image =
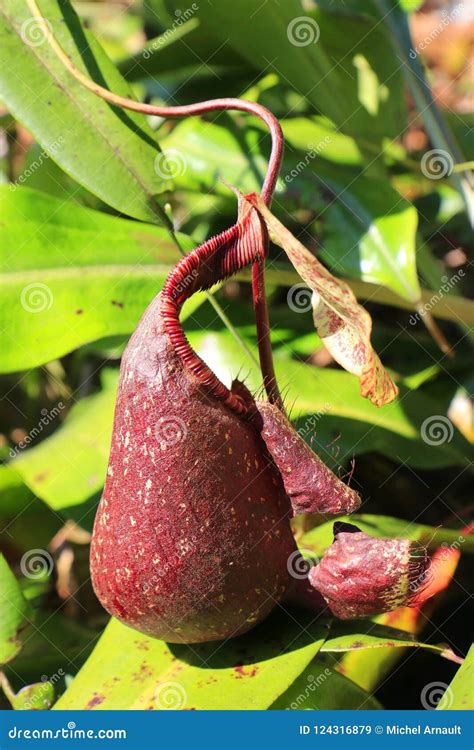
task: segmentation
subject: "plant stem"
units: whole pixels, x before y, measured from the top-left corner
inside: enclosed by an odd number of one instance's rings
[[[252,271],[252,280],[253,300],[257,324],[258,345],[261,371],[263,375],[264,385],[269,401],[277,406],[280,410],[284,412],[284,407],[282,398],[278,388],[274,366],[271,346],[270,331],[270,326],[268,312],[268,306],[266,301],[265,282],[265,269],[264,262],[253,264]]]

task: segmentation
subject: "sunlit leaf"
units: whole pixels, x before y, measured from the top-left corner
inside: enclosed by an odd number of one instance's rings
[[[18,582],[2,554],[0,554],[0,664],[4,664],[14,658],[21,648],[21,633],[31,620],[32,612],[30,607],[22,593]]]
[[[245,635],[222,643],[175,645],[144,636],[114,620],[110,622],[92,654],[70,687],[56,705],[56,709],[153,709],[157,710],[176,709],[266,709],[289,687],[319,651],[328,631],[321,625],[311,623],[312,617],[301,615],[305,620],[301,624],[293,617],[276,612],[262,625]]]
[[[108,378],[107,385],[102,392],[84,399],[74,406],[63,426],[41,443],[18,456],[10,464],[30,489],[53,508],[58,510],[81,503],[101,489],[104,481],[109,451],[117,380],[113,376]]]
[[[276,9],[270,2],[261,6],[256,13],[254,0],[242,0],[237,4],[230,4],[225,0],[215,0],[212,4],[200,4],[197,14],[216,37],[232,46],[255,67],[261,71],[273,70],[307,99],[314,109],[331,118],[344,133],[356,136],[362,135],[367,139],[377,143],[383,135],[397,136],[403,127],[405,112],[402,73],[395,57],[387,53],[389,41],[383,26],[378,22],[366,17],[336,13],[332,7],[323,10],[318,7],[302,7],[301,0],[287,0]],[[358,75],[356,60],[363,58],[373,77],[373,91],[369,109],[356,84]],[[178,0],[172,0],[171,4],[174,9],[179,7]]]
[[[343,652],[367,649],[388,648],[423,648],[449,659],[453,659],[453,651],[447,646],[426,643],[416,639],[413,635],[401,630],[378,624],[375,624],[371,621],[358,620],[354,623],[334,623],[330,635],[321,650],[325,652]]]
[[[316,660],[305,669],[305,670],[290,687],[270,708],[274,710],[376,710],[384,708],[376,699],[353,682],[326,665]]]
[[[17,371],[45,363],[83,344],[106,336],[131,333],[149,302],[160,290],[171,267],[181,257],[176,244],[165,229],[112,216],[78,206],[25,187],[10,190],[6,185],[0,187],[0,204],[2,219],[0,230],[0,325],[4,334],[0,354],[0,372]],[[188,251],[194,243],[181,234],[177,240]],[[204,300],[198,294],[193,301],[194,309]]]
[[[54,687],[47,679],[43,682],[35,683],[24,686],[16,694],[12,687],[5,674],[0,673],[0,686],[13,709],[18,710],[45,710],[50,709],[54,701]]]
[[[0,5],[0,96],[17,119],[30,130],[47,154],[78,182],[117,210],[141,220],[163,223],[165,218],[157,196],[171,186],[166,165],[160,170],[155,169],[155,160],[159,152],[154,133],[143,116],[115,109],[89,91],[69,74],[52,49],[24,0],[11,0]],[[91,35],[83,29],[71,5],[57,0],[42,0],[39,5],[55,37],[79,69],[116,93],[127,96],[131,93],[129,87]]]
[[[474,676],[474,646],[471,646],[466,658],[453,679],[451,683],[437,705],[437,709],[446,710],[470,710],[474,709],[474,696],[473,692]]]

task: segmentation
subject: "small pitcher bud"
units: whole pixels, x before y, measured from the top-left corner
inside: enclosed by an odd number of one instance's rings
[[[341,620],[374,615],[393,610],[401,606],[413,606],[424,584],[429,563],[427,552],[407,539],[382,539],[369,536],[351,524],[336,523],[334,527],[335,540],[326,552],[320,563],[310,570],[309,579],[311,583],[322,595],[332,613]]]

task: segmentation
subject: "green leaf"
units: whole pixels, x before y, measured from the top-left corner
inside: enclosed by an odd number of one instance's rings
[[[317,661],[311,663],[283,695],[279,697],[270,708],[274,710],[360,710],[377,710],[383,708],[377,700],[353,682],[329,667]]]
[[[364,155],[354,139],[341,133],[329,118],[322,116],[315,116],[311,117],[297,117],[289,119],[285,119],[280,122],[286,141],[294,148],[306,153],[317,149],[318,158],[338,164],[349,166],[363,166]]]
[[[466,535],[457,530],[438,528],[384,515],[355,514],[337,520],[355,524],[362,531],[371,536],[381,538],[403,538],[412,540],[426,546],[430,549],[435,549],[441,546],[449,547],[468,554],[474,554],[474,534]],[[305,533],[301,541],[302,548],[312,550],[319,558],[333,541],[333,521],[329,521]]]
[[[267,169],[268,156],[261,153],[262,129],[245,128],[237,132],[234,128],[207,122],[199,118],[191,118],[177,125],[162,141],[165,153],[176,152],[177,158],[183,165],[182,174],[176,178],[176,186],[201,193],[205,187],[236,202],[227,185],[222,180],[237,186],[243,192],[259,191]]]
[[[0,227],[0,324],[5,333],[0,355],[0,371],[9,372],[34,367],[64,354],[85,343],[107,336],[131,333],[147,305],[163,285],[170,268],[180,256],[175,244],[166,229],[105,215],[26,188],[13,191],[2,185],[0,192],[2,223]],[[178,240],[185,249],[190,249],[194,243],[180,235]],[[203,296],[196,298],[196,305],[203,301]]]
[[[322,625],[311,624],[311,618],[305,618],[304,624],[298,623],[294,617],[279,612],[271,615],[266,622],[246,635],[221,643],[193,644],[189,646],[174,645],[146,637],[114,620],[110,622],[92,654],[70,687],[54,707],[61,710],[82,709],[195,709],[266,709],[288,688],[318,652],[325,638],[326,630]]]
[[[437,705],[436,709],[447,710],[470,710],[474,709],[474,697],[473,693],[474,675],[474,646],[471,646],[464,662],[457,672],[451,683]]]
[[[358,620],[350,623],[335,623],[327,640],[323,646],[320,652],[341,652],[380,648],[393,648],[420,647],[434,652],[447,658],[452,658],[453,653],[448,646],[428,644],[418,640],[409,633],[386,626],[376,624],[371,621]]]
[[[12,660],[20,650],[22,646],[21,633],[29,623],[32,613],[31,609],[23,595],[19,583],[10,569],[3,555],[0,553],[0,664],[4,664]]]
[[[110,445],[117,380],[115,373],[111,373],[103,390],[99,393],[82,400],[74,406],[63,425],[51,436],[36,446],[22,453],[9,464],[33,492],[55,510],[60,510],[82,503],[102,488],[104,482]]]
[[[0,96],[17,119],[30,130],[49,156],[79,183],[119,211],[141,220],[162,223],[166,220],[155,196],[170,187],[170,181],[154,168],[158,149],[154,134],[144,116],[115,109],[89,91],[69,74],[46,40],[42,31],[23,0],[12,0],[0,6]],[[130,89],[98,44],[82,27],[70,4],[56,0],[41,0],[39,6],[59,43],[80,70],[115,93],[130,97]]]
[[[336,273],[374,283],[382,284],[409,301],[416,302],[421,294],[416,267],[416,234],[418,219],[417,210],[389,185],[388,181],[360,176],[347,178],[322,174],[320,169],[318,179],[337,198],[324,213],[324,243],[320,257],[327,261]]]
[[[59,610],[52,612],[46,608],[37,611],[34,626],[29,632],[21,650],[12,664],[6,665],[4,671],[9,680],[17,687],[37,683],[46,675],[52,684],[64,688],[64,678],[66,674],[75,674],[87,659],[100,635],[85,624],[65,615]]]
[[[11,516],[16,516],[27,508],[33,501],[34,497],[10,465],[6,464],[0,464],[0,519],[5,519]],[[0,526],[0,533],[4,530]]]
[[[248,67],[246,61],[227,44],[223,44],[211,34],[195,15],[190,15],[189,20],[179,23],[174,19],[162,35],[148,41],[144,48],[134,55],[120,62],[118,68],[127,80],[134,81],[149,77],[155,80],[159,83],[165,74],[171,74],[175,77],[178,72],[185,72],[187,76],[197,72],[201,69],[212,67],[240,69]]]
[[[25,160],[21,167],[21,171],[17,176],[18,182],[10,186],[10,191],[21,190],[25,188],[38,190],[61,199],[62,202],[69,201],[76,205],[80,205],[99,210],[106,206],[103,202],[62,170],[60,166],[48,156],[39,144],[34,142],[28,150]]]
[[[400,7],[407,13],[414,12],[420,8],[423,4],[423,0],[399,0]]]
[[[242,0],[237,4],[230,4],[225,0],[217,0],[212,5],[202,4],[196,14],[220,40],[228,42],[253,65],[261,71],[273,70],[299,93],[306,97],[316,110],[329,117],[344,133],[377,142],[384,136],[396,137],[403,126],[405,115],[402,75],[395,57],[386,53],[390,42],[381,24],[369,18],[350,17],[319,9],[302,11],[301,0],[288,0],[276,8],[272,3],[261,6],[256,13],[253,0]],[[368,70],[371,77],[371,92],[364,85]],[[178,8],[178,0],[173,0],[172,7]]]
[[[45,710],[50,709],[54,701],[54,688],[53,684],[47,681],[30,684],[25,686],[15,693],[10,684],[6,676],[0,672],[0,686],[11,705],[14,710]]]

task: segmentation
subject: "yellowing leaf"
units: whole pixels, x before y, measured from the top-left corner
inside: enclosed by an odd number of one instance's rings
[[[284,250],[303,280],[313,291],[313,316],[315,325],[319,335],[334,358],[345,369],[358,377],[360,381],[361,394],[370,399],[377,407],[391,402],[399,391],[373,349],[370,340],[372,328],[372,322],[369,314],[357,301],[350,287],[343,281],[334,277],[291,233],[271,212],[256,193],[245,197],[259,212],[265,221],[272,241]]]

